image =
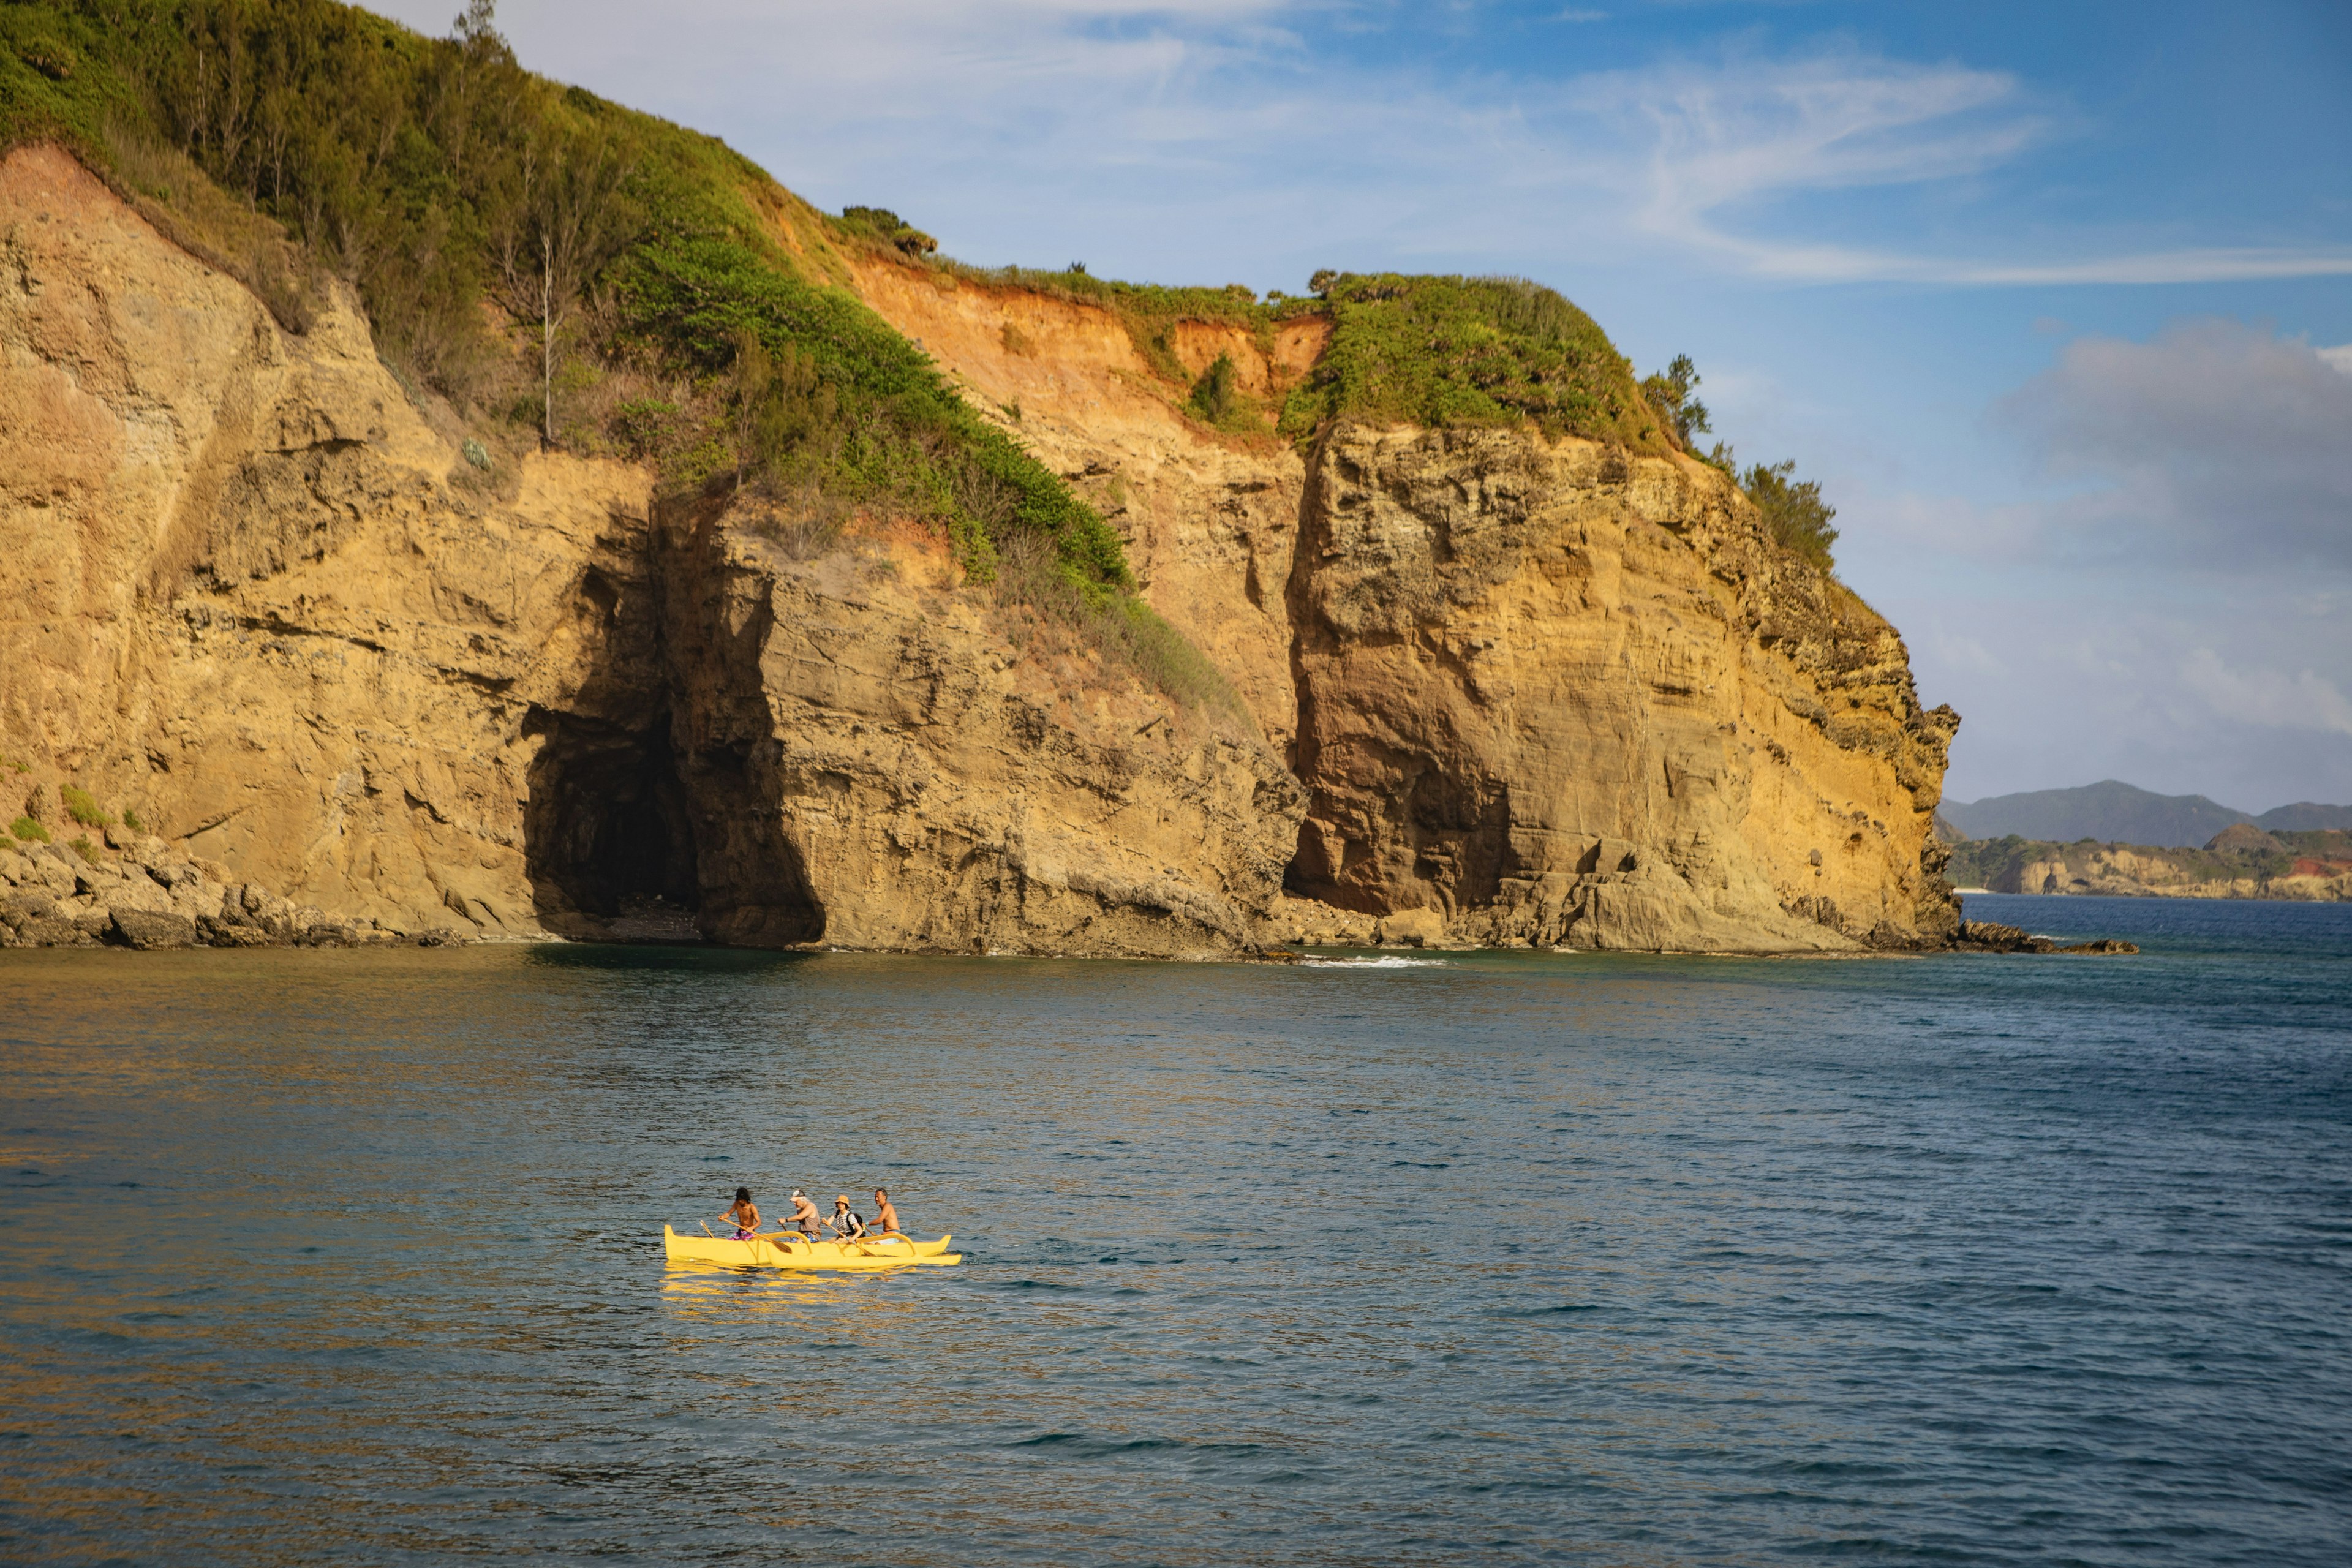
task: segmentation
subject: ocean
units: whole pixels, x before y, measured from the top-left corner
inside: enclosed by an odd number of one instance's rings
[[[2143,955],[1749,960],[1537,953],[1333,954],[1293,968],[557,946],[427,951],[0,953],[0,1559],[23,1563],[411,1563],[477,1557],[868,1564],[1729,1563],[2344,1564],[2352,1549],[2352,906],[1971,897],[1969,913],[2062,936],[2129,936]],[[667,1267],[659,1230],[715,1221],[740,1183],[774,1216],[795,1184],[821,1201],[888,1186],[912,1232],[954,1235],[961,1267],[844,1278]]]

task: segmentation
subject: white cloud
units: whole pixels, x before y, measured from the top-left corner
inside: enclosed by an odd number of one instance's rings
[[[2336,370],[2352,376],[2352,343],[2339,345],[2321,347],[2315,351],[2320,359]]]
[[[1762,236],[1736,228],[1726,217],[1735,208],[1767,216],[1775,199],[1805,193],[1927,184],[1977,174],[2013,162],[2042,139],[2047,127],[2010,74],[1953,66],[1920,66],[1857,53],[1776,61],[1731,58],[1717,65],[1675,64],[1574,83],[1596,108],[1644,121],[1652,131],[1635,220],[1650,233],[1722,258],[1756,274],[1804,281],[1903,280],[1979,285],[2158,284],[2352,274],[2352,247],[2208,247],[2032,260],[1939,257]]]
[[[2337,686],[2306,668],[2291,676],[2275,669],[2232,668],[2210,647],[2198,647],[2180,665],[2180,678],[2187,688],[2207,700],[2218,715],[2235,721],[2273,728],[2311,729],[2352,737],[2352,702]]]
[[[2231,321],[2204,320],[2173,323],[2148,343],[2088,336],[2068,344],[2053,367],[1996,406],[1995,421],[2021,436],[2053,479],[2093,481],[2097,487],[2044,506],[2049,537],[2078,553],[2146,561],[2185,560],[2240,572],[2280,563],[2352,570],[2352,464],[2344,455],[2352,435],[2352,380],[2307,343]]]

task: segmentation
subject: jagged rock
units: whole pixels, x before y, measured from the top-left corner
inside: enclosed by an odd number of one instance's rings
[[[1446,921],[1438,910],[1427,909],[1410,909],[1382,917],[1377,923],[1375,941],[1378,945],[1395,945],[1419,948],[1443,944],[1446,936]]]
[[[127,945],[142,950],[187,947],[194,945],[198,937],[194,921],[181,915],[123,909],[113,911],[110,923],[113,932]]]
[[[96,940],[83,931],[76,923],[57,913],[30,918],[14,927],[19,945],[48,947],[60,946],[96,945]]]
[[[259,947],[276,945],[269,934],[259,927],[217,917],[198,919],[196,925],[202,940],[207,945],[225,948],[242,947]]]
[[[2063,953],[2106,955],[2126,955],[2137,954],[2140,951],[2137,944],[2122,939],[2101,939],[2084,942],[2060,946],[2055,951]]]
[[[1181,418],[1114,314],[1082,303],[1004,289],[942,289],[883,256],[850,258],[863,297],[992,403],[1020,406],[1019,437],[1114,512],[1151,602],[1220,665],[1309,792],[1308,814],[1282,900],[1262,928],[1270,941],[1303,940],[1297,895],[1372,920],[1414,909],[1436,910],[1455,942],[1707,950],[1935,946],[1958,923],[1931,824],[1956,714],[1919,706],[1899,637],[1847,590],[1769,546],[1752,507],[1711,467],[1506,429],[1426,431],[1339,425],[1305,459],[1286,446],[1252,451],[1202,437]],[[1325,325],[1302,318],[1264,345],[1244,330],[1188,322],[1168,345],[1194,374],[1224,354],[1252,394],[1275,400],[1312,364]]]
[[[1958,938],[1960,946],[1998,952],[2050,952],[2057,950],[2057,944],[2051,939],[2032,934],[2016,926],[1987,921],[1963,921]]]
[[[37,889],[30,889],[16,894],[0,903],[0,921],[12,925],[20,925],[29,920],[53,918],[58,914],[58,903],[54,895]]]
[[[50,214],[11,241],[15,286],[0,290],[0,405],[10,411],[11,493],[45,498],[0,514],[0,576],[23,590],[0,605],[0,731],[167,832],[128,849],[163,902],[93,879],[117,922],[143,915],[311,943],[460,922],[461,935],[609,934],[626,900],[658,893],[715,939],[741,943],[1184,955],[1247,952],[1298,913],[1283,885],[1347,910],[1319,930],[1369,941],[1379,920],[1423,940],[1714,950],[1836,948],[1940,939],[1954,928],[1928,830],[1954,716],[1918,709],[1899,638],[1848,593],[1771,553],[1747,503],[1710,468],[1512,431],[1330,430],[1312,454],[1223,443],[1187,425],[1108,311],[1013,290],[944,289],[884,258],[858,260],[860,289],[988,398],[1028,406],[1022,438],[1115,513],[1148,594],[1232,682],[1248,715],[1180,701],[961,581],[938,540],[879,531],[810,554],[718,498],[656,509],[642,468],[536,453],[483,479],[383,369],[355,297],[338,284],[299,337],[236,282],[166,243],[61,150],[29,146],[0,158],[0,206]],[[1188,367],[1231,351],[1245,391],[1269,396],[1311,364],[1324,327],[1302,321],[1259,342],[1211,322],[1180,323],[1168,345]]]

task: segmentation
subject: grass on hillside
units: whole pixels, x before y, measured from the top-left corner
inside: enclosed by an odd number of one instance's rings
[[[1185,637],[1137,596],[1087,595],[1074,586],[1034,540],[1016,538],[1006,551],[995,588],[998,603],[1011,622],[1016,646],[1027,647],[1041,630],[1073,637],[1098,651],[1111,667],[1127,669],[1183,705],[1202,710],[1228,732],[1263,740],[1255,720],[1226,678]]]
[[[723,143],[524,72],[495,29],[488,0],[473,0],[452,38],[428,38],[335,0],[48,0],[0,5],[0,146],[50,137],[169,211],[183,231],[248,279],[290,325],[300,326],[297,258],[356,283],[388,363],[478,423],[655,461],[673,484],[698,484],[723,471],[827,489],[853,504],[929,520],[950,535],[973,577],[985,581],[1009,532],[1040,533],[1077,587],[1117,594],[1130,583],[1118,537],[1067,486],[959,398],[920,353],[852,297],[796,264],[773,236],[798,204]],[[822,433],[753,402],[791,393],[731,374],[744,342],[806,368],[831,393]]]

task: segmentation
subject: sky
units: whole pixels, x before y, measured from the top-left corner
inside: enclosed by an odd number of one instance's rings
[[[1962,712],[1946,793],[1954,799],[2116,779],[2258,811],[2299,799],[2352,803],[2352,4],[1843,3],[1794,0],[503,0],[499,23],[530,68],[721,137],[819,206],[887,205],[970,263],[1087,267],[1101,277],[1300,291],[1318,268],[1527,275],[1584,306],[1643,372],[1689,353],[1715,427],[1743,461],[1792,459],[1838,508],[1840,575],[1904,631],[1924,701]],[[428,32],[446,32],[457,0],[381,0],[374,7]]]

